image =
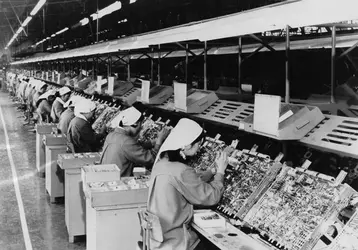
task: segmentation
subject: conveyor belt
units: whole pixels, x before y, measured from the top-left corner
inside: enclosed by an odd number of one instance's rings
[[[321,150],[330,152],[349,157],[358,158],[358,119],[354,118],[350,118],[337,116],[326,115],[326,118],[317,126],[302,139],[299,141],[308,146]]]

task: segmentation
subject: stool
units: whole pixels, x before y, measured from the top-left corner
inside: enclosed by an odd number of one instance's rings
[[[146,211],[142,210],[138,212],[139,219],[142,231],[142,242],[138,242],[138,246],[137,249],[146,250],[150,250],[150,239],[153,239],[159,242],[163,242],[163,234],[162,229],[158,216],[155,215]]]

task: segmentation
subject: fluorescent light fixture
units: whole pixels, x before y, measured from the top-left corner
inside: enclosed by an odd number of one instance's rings
[[[32,19],[31,15],[30,17],[29,15],[24,21],[21,26],[24,27],[26,27],[28,24]]]
[[[31,11],[30,15],[33,16],[37,14],[38,12],[43,6],[46,2],[48,0],[40,0],[36,5],[32,11]]]
[[[56,35],[57,34],[52,34],[51,37],[55,37]]]
[[[57,32],[56,35],[57,35],[61,34],[65,32],[70,28],[67,27]]]
[[[112,4],[108,6],[103,9],[98,11],[98,13],[95,13],[91,15],[92,19],[95,20],[99,19],[116,11],[121,9],[122,7],[122,5],[120,1],[117,1]]]
[[[130,0],[130,4],[132,4],[136,2],[138,0]]]
[[[24,29],[22,26],[20,27],[19,28],[15,34],[17,38],[17,34],[18,36]]]
[[[85,18],[81,20],[80,21],[79,23],[83,26],[87,25],[89,23],[89,19],[87,18]]]

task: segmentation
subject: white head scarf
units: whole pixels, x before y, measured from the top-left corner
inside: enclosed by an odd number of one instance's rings
[[[142,113],[135,108],[133,107],[131,107],[123,111],[112,121],[111,126],[113,125],[114,128],[121,127],[119,126],[120,122],[121,122],[123,126],[129,126],[133,125],[139,120],[142,115]]]
[[[172,151],[180,149],[182,149],[186,146],[190,145],[193,142],[202,134],[203,130],[203,129],[199,124],[192,120],[186,118],[182,118],[172,130],[171,132],[161,147],[158,154],[155,162],[157,162],[161,153],[167,151]]]
[[[39,97],[39,101],[41,99],[46,99],[47,100],[49,96],[54,95],[55,95],[56,91],[54,90],[50,90],[46,92]]]
[[[36,87],[36,90],[39,91],[47,84],[45,82],[39,81]]]
[[[74,95],[75,96],[73,96],[64,104],[64,108],[71,107],[75,107],[77,103],[83,99],[84,99],[83,97]]]
[[[78,102],[75,107],[74,112],[75,116],[79,118],[83,119],[87,121],[87,120],[83,114],[84,113],[88,113],[94,111],[96,108],[96,104],[92,101],[84,98]]]
[[[60,96],[62,96],[66,94],[71,92],[71,90],[67,87],[63,87],[61,88],[60,88],[59,92]]]

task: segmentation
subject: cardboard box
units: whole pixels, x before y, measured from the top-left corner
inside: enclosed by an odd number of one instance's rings
[[[133,177],[124,177],[120,181],[108,182],[92,182],[88,183],[85,192],[86,197],[91,200],[91,206],[94,207],[114,206],[123,205],[127,205],[142,204],[147,202],[148,196],[148,185],[145,181],[141,180],[137,180]],[[129,185],[130,182],[134,182],[138,184],[133,185]]]
[[[67,143],[67,138],[61,135],[47,134],[46,136],[45,134],[44,142],[46,146],[55,146],[66,145]]]
[[[49,123],[45,124],[36,124],[35,127],[37,133],[40,134],[51,134],[53,132],[53,128],[57,128],[57,124]]]
[[[100,153],[96,152],[97,153],[85,153],[67,154],[63,154],[59,155],[58,159],[58,163],[61,168],[64,169],[77,169],[87,165],[93,165],[98,162],[100,161],[100,157],[101,157]]]
[[[110,164],[106,165],[93,165],[83,166],[81,170],[81,175],[84,191],[87,187],[87,183],[92,182],[98,182],[115,181],[119,181],[120,179],[120,170],[118,166],[114,164]]]

